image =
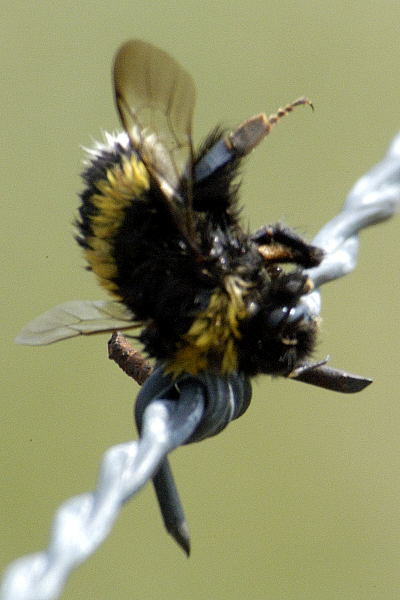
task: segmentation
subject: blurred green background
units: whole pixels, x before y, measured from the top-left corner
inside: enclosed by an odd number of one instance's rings
[[[28,320],[65,300],[105,298],[92,276],[88,274],[72,235],[83,152],[78,147],[119,126],[111,94],[110,65],[117,46],[127,38],[139,37],[161,46],[185,65],[196,81],[198,93],[194,140],[199,141],[217,122],[233,125],[261,110],[269,112],[304,93],[313,99],[316,111],[299,110],[283,122],[246,163],[242,195],[244,219],[252,228],[281,219],[311,237],[338,210],[354,181],[382,157],[400,125],[400,3],[396,1],[315,2],[265,1],[235,2],[46,1],[19,1],[3,10],[0,24],[2,147],[2,325],[1,532],[1,565],[46,546],[53,512],[63,500],[94,487],[100,457],[109,446],[135,437],[131,409],[137,389],[107,357],[106,336],[74,340],[39,349],[14,346],[13,337]],[[323,326],[316,357],[331,355],[331,365],[376,378],[374,384],[360,395],[342,396],[294,382],[260,379],[255,382],[253,402],[246,415],[215,439],[177,451],[172,459],[191,528],[193,554],[188,561],[164,532],[151,485],[125,507],[108,540],[69,578],[64,599],[263,599],[267,600],[396,599],[400,597],[400,492],[399,317],[399,221],[395,220],[363,233],[359,267],[353,275],[324,289]]]

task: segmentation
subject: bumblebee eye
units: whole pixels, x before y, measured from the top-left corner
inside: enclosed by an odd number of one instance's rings
[[[294,325],[304,320],[308,321],[312,319],[308,308],[303,304],[299,304],[295,306],[282,306],[270,312],[267,318],[267,325],[273,328],[278,328],[284,325]]]
[[[286,319],[288,315],[289,311],[289,307],[286,306],[275,309],[268,314],[266,321],[267,321],[267,325],[273,328],[278,328]]]

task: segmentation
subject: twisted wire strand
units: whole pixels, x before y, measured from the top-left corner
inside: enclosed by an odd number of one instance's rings
[[[306,271],[315,285],[316,291],[304,297],[302,301],[309,307],[311,314],[321,314],[321,303],[319,287],[324,284],[348,274],[356,267],[359,247],[358,233],[362,229],[391,218],[400,207],[400,134],[398,134],[390,146],[383,160],[376,165],[356,182],[347,197],[341,211],[336,216],[323,226],[313,240],[314,245],[323,249],[327,253],[320,265]]]
[[[124,502],[136,494],[142,486],[150,480],[170,451],[189,440],[204,415],[204,391],[199,383],[191,382],[177,401],[155,400],[147,405],[141,418],[141,436],[139,440],[114,446],[105,453],[102,462],[96,490],[67,500],[57,511],[54,518],[49,546],[46,550],[17,559],[7,569],[0,590],[0,600],[50,600],[59,597],[70,571],[93,553],[110,531]],[[345,275],[355,268],[357,259],[359,230],[391,217],[400,204],[400,136],[398,134],[383,160],[357,182],[348,196],[341,212],[324,226],[314,239],[314,244],[326,250],[326,256],[319,266],[308,271],[317,289],[302,300],[311,314],[320,314],[320,286],[332,280]]]

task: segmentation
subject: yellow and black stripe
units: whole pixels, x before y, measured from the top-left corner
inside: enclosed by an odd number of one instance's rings
[[[105,169],[104,177],[93,183],[95,189],[88,197],[86,201],[92,209],[88,214],[89,232],[82,240],[85,249],[84,254],[90,268],[98,277],[99,283],[119,299],[121,299],[118,283],[118,267],[115,255],[115,239],[123,223],[126,211],[134,199],[140,199],[149,189],[149,176],[144,165],[134,153],[129,156],[123,156],[121,161]]]

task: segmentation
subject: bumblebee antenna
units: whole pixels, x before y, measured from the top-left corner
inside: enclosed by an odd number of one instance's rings
[[[282,118],[294,110],[297,106],[308,105],[314,110],[312,102],[306,97],[301,97],[279,109],[268,117],[265,113],[261,113],[250,118],[245,121],[232,132],[218,141],[202,158],[195,166],[194,173],[196,182],[200,182],[208,177],[218,169],[222,167],[228,163],[241,158],[248,154],[269,134],[273,126],[277,124]]]

